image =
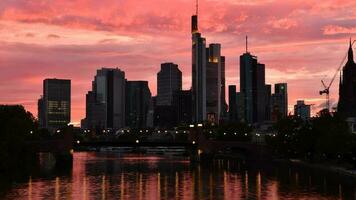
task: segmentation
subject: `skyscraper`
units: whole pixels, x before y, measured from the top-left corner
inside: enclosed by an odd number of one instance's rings
[[[43,82],[43,96],[39,99],[38,104],[38,115],[40,127],[50,129],[55,129],[67,126],[70,122],[71,114],[71,80],[55,79],[45,79]]]
[[[210,122],[219,123],[220,119],[222,102],[221,104],[221,88],[222,90],[221,83],[221,44],[210,44],[206,51],[207,62],[206,69],[206,91],[207,89],[206,96],[206,106],[207,117]]]
[[[226,88],[225,71],[225,56],[221,56],[221,114],[220,118],[227,118],[227,111],[228,107],[226,101]]]
[[[189,90],[183,90],[175,92],[173,100],[175,108],[174,110],[175,110],[177,116],[176,119],[176,125],[187,125],[191,123],[192,117],[192,109],[191,104],[192,98],[191,91]]]
[[[343,68],[342,71],[342,76],[340,75],[339,95],[338,110],[339,113],[346,117],[356,117],[356,94],[355,90],[356,86],[356,79],[355,81],[356,73],[356,63],[354,62],[352,44],[350,38],[350,41],[348,53],[348,58],[347,62]]]
[[[237,121],[238,118],[237,113],[237,108],[236,87],[235,85],[229,85],[229,119],[232,123],[233,122]]]
[[[125,72],[124,72],[117,68],[103,68],[98,70],[93,82],[92,83],[92,91],[89,91],[87,95],[87,100],[86,104],[87,108],[86,119],[84,120],[87,128],[96,128],[100,129],[105,128],[119,129],[125,126]]]
[[[206,43],[205,38],[201,37],[201,35],[198,30],[198,18],[197,14],[192,16],[192,31],[191,29],[192,37],[192,92],[193,122],[197,123],[202,122],[206,120]]]
[[[133,128],[143,128],[148,127],[148,125],[149,113],[152,99],[151,98],[151,93],[148,86],[148,82],[146,81],[127,81],[126,84],[126,94],[125,92],[126,100],[126,107],[125,105],[126,113],[126,126]]]
[[[266,91],[265,84],[265,65],[257,62],[257,57],[252,55],[246,51],[247,52],[240,56],[240,74],[241,94],[243,98],[244,110],[244,121],[248,123],[259,123],[265,121],[265,89]]]
[[[308,120],[310,117],[310,105],[306,105],[304,102],[304,100],[298,100],[296,105],[294,105],[294,115],[299,117],[304,120]]]
[[[172,101],[173,95],[176,91],[178,91],[182,89],[182,73],[179,69],[177,64],[171,63],[164,63],[162,64],[161,65],[161,69],[157,74],[157,105],[161,106],[162,105],[172,105]]]
[[[272,120],[275,121],[281,118],[283,118],[287,116],[288,114],[288,100],[287,83],[278,83],[276,84],[275,85],[275,89],[274,94],[273,94],[271,99],[272,109]]]

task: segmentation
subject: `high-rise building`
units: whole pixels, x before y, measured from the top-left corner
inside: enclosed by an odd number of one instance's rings
[[[228,107],[226,101],[226,88],[225,71],[225,56],[221,56],[221,117],[219,118],[227,118],[227,111]]]
[[[126,126],[133,128],[144,128],[149,126],[148,120],[150,116],[149,115],[150,108],[152,99],[151,98],[151,93],[147,81],[126,81],[126,94],[125,92],[126,100],[126,104],[125,108],[126,114]]]
[[[192,108],[191,104],[192,98],[191,91],[189,90],[180,90],[182,91],[177,91],[174,95],[173,101],[174,103],[176,115],[177,115],[176,120],[176,125],[188,125],[191,123],[192,117]]]
[[[45,79],[43,82],[43,96],[39,99],[38,104],[38,113],[39,123],[40,127],[50,129],[55,129],[67,126],[70,122],[71,116],[71,80],[55,79]]]
[[[352,44],[350,38],[350,41],[348,53],[348,58],[347,62],[343,68],[342,70],[342,74],[340,74],[339,96],[338,108],[338,112],[342,114],[344,116],[348,118],[355,118],[356,116],[356,91],[355,93],[356,83],[355,79],[356,75],[356,63],[354,62]]]
[[[237,121],[238,117],[237,108],[236,87],[235,85],[229,85],[229,119],[232,123],[233,122]]]
[[[207,59],[206,66],[206,105],[207,119],[211,122],[215,123],[219,123],[220,119],[221,111],[221,96],[222,98],[221,91],[222,87],[221,86],[221,45],[219,44],[210,44],[206,51],[206,55]]]
[[[299,117],[304,120],[308,120],[310,117],[311,110],[310,109],[310,105],[306,105],[304,102],[304,100],[298,100],[296,105],[294,105],[294,115]]]
[[[157,74],[157,105],[161,106],[162,105],[172,105],[172,101],[173,95],[176,91],[178,91],[182,89],[182,73],[179,69],[177,64],[171,63],[164,63],[162,64],[161,65],[161,69]]]
[[[265,120],[270,121],[271,119],[271,97],[272,99],[271,95],[272,95],[271,85],[267,84],[266,86],[265,84],[265,117],[266,115]]]
[[[244,121],[250,124],[253,123],[262,123],[265,119],[265,78],[265,65],[257,62],[257,57],[252,55],[248,52],[247,52],[240,56],[240,70],[241,92],[243,97],[244,105]]]
[[[99,129],[106,128],[116,129],[123,128],[125,125],[125,72],[124,72],[117,68],[103,68],[98,70],[93,82],[92,83],[92,91],[89,91],[87,95],[87,100],[86,104],[87,108],[86,119],[84,120],[87,128],[95,128]]]
[[[282,118],[286,117],[288,114],[288,98],[287,87],[287,83],[278,83],[276,84],[275,85],[274,94],[272,94],[271,101],[272,114],[271,115],[272,121],[275,121]]]
[[[193,110],[192,114],[193,122],[197,123],[202,122],[206,120],[206,61],[206,43],[205,38],[202,37],[198,30],[198,16],[193,14],[192,19],[192,31],[191,29],[192,37],[192,89],[191,87],[192,93],[192,104]]]

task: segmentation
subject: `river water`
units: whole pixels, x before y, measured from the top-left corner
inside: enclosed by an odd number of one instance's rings
[[[265,199],[269,200],[308,199],[356,199],[355,180],[337,175],[308,168],[294,167],[283,164],[276,164],[246,163],[238,161],[217,160],[207,163],[191,163],[188,158],[159,155],[143,155],[97,152],[76,152],[74,156],[72,169],[62,170],[45,168],[12,184],[9,188],[2,192],[0,199],[24,199],[28,200],[35,199],[71,199],[75,200],[90,199],[132,199],[136,200],[151,199],[209,199],[213,200],[222,199]]]

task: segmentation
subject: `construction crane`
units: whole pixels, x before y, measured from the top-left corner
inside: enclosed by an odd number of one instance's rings
[[[326,99],[325,103],[326,109],[328,112],[330,109],[330,100],[329,96],[330,92],[330,88],[332,85],[337,75],[343,66],[344,63],[348,55],[348,51],[345,56],[343,58],[339,66],[333,76],[329,84],[325,84],[324,80],[321,80],[321,82],[324,88],[323,90],[319,91],[320,96],[321,95],[325,94]],[[351,49],[353,45],[356,41],[355,39],[351,44],[351,39],[350,38],[351,47]]]

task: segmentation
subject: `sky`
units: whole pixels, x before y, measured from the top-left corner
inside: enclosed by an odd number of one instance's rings
[[[0,104],[21,104],[37,117],[37,101],[42,93],[42,81],[46,78],[57,78],[72,79],[72,123],[79,123],[85,116],[85,95],[91,88],[91,82],[97,70],[102,67],[116,67],[125,71],[127,80],[148,80],[151,92],[154,96],[157,92],[156,83],[156,76],[162,62],[173,62],[178,64],[183,74],[183,89],[191,88],[191,47],[190,18],[195,12],[195,0],[60,0],[0,0]],[[350,37],[356,38],[356,1],[351,0],[199,0],[199,30],[209,43],[220,43],[222,47],[222,54],[226,56],[226,85],[236,85],[239,89],[239,56],[245,52],[245,35],[249,36],[249,51],[258,57],[259,62],[266,64],[266,82],[270,84],[281,82],[288,82],[289,108],[291,112],[296,100],[303,99],[309,104],[313,104],[313,113],[321,109],[325,103],[325,97],[318,94],[322,88],[321,81],[329,82],[347,52]],[[331,87],[331,101],[334,106],[338,99],[338,77]]]

